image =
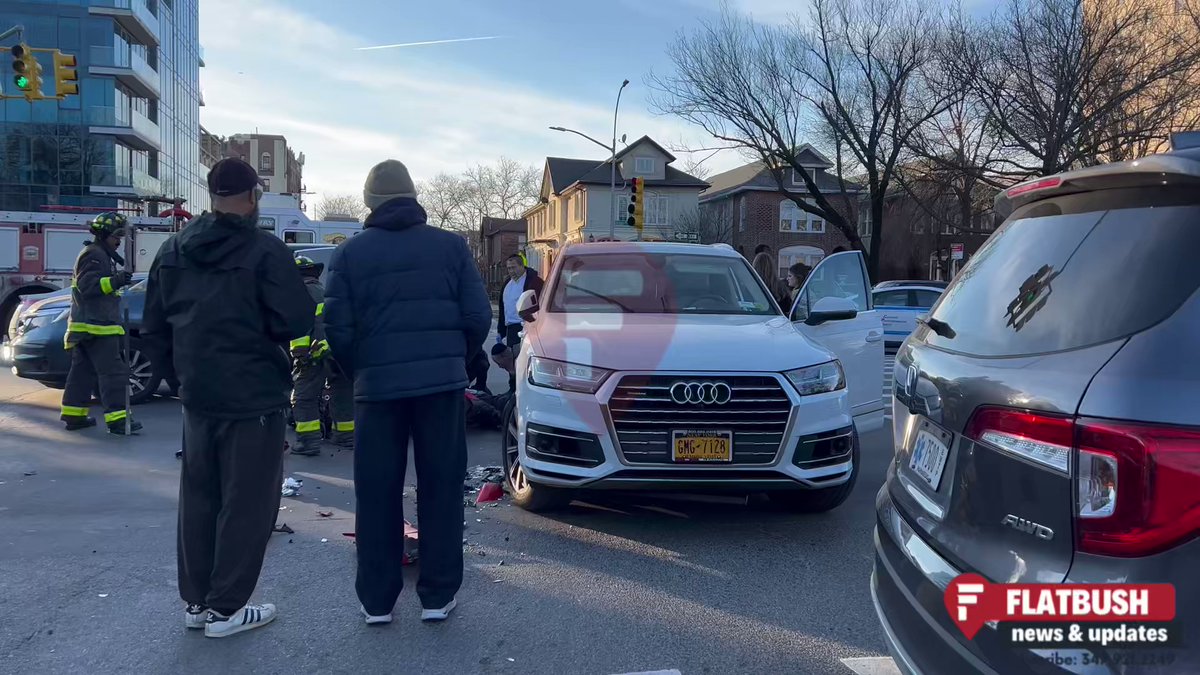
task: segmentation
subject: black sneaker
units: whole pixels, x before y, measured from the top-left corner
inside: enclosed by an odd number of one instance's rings
[[[320,440],[299,440],[297,444],[291,447],[290,452],[293,455],[314,457],[321,454]]]
[[[83,418],[64,418],[65,426],[66,430],[71,431],[75,431],[90,428],[97,426],[97,422],[95,418],[91,417],[85,417]]]
[[[126,425],[124,420],[107,425],[108,427],[108,433],[116,435],[126,435]],[[140,422],[134,420],[130,422],[129,430],[131,434],[135,434],[142,430],[143,426]]]

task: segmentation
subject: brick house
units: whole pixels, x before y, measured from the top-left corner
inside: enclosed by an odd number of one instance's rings
[[[898,189],[885,201],[883,239],[878,281],[894,279],[913,279],[950,280],[987,240],[994,229],[990,211],[978,210],[972,214],[969,229],[957,228],[951,224],[953,218],[948,212],[958,206],[949,203],[942,206],[942,217],[934,217],[907,193]],[[860,212],[859,233],[865,245],[869,246],[870,236],[867,217],[869,213],[865,204]],[[962,245],[963,257],[958,260],[953,259],[952,251],[955,244]]]
[[[505,260],[511,255],[525,251],[528,225],[525,219],[511,219],[484,217],[480,223],[485,243],[481,264],[483,277],[490,294],[494,296],[499,293],[506,277]]]
[[[750,261],[766,282],[780,292],[789,267],[798,261],[813,266],[829,253],[849,247],[849,241],[841,232],[818,216],[800,210],[790,197],[781,192],[772,171],[762,162],[754,162],[708,178],[711,186],[700,195],[702,218],[721,234],[716,239],[731,245]],[[834,165],[813,147],[805,145],[799,153],[802,166],[812,176],[824,195],[844,214],[851,214],[863,190],[856,185],[847,185],[847,192],[840,194],[838,177],[828,172]],[[795,175],[793,169],[785,168],[787,195],[810,196],[802,177]]]

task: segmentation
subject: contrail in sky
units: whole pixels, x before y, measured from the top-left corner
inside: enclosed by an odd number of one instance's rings
[[[415,42],[365,47],[355,48],[360,51],[410,47],[464,42],[500,39],[505,36],[484,36],[482,37],[475,37],[439,40]]]

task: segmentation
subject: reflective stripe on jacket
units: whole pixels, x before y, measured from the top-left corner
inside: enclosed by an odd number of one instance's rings
[[[65,340],[68,346],[93,336],[122,336],[126,332],[121,324],[121,300],[113,283],[113,276],[120,271],[111,254],[100,243],[91,243],[82,250],[76,260],[72,285],[72,300]]]

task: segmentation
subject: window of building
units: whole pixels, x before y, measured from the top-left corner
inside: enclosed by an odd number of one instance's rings
[[[788,270],[793,264],[802,263],[812,269],[825,255],[824,251],[818,247],[801,245],[785,247],[778,252],[778,270],[779,278],[786,277]]]
[[[941,229],[941,234],[946,235],[952,235],[955,233],[955,229],[952,224],[948,221],[943,221]]]
[[[271,179],[269,178],[262,179],[263,190],[266,192],[271,192]]]
[[[912,222],[911,229],[914,234],[924,234],[926,230],[924,220],[919,218]]]
[[[647,194],[644,210],[644,225],[662,228],[668,227],[670,223],[669,210],[670,203],[668,196],[664,196]]]
[[[655,161],[653,158],[645,157],[637,157],[635,160],[635,166],[634,170],[636,175],[643,175],[652,174],[656,171]]]
[[[573,207],[573,218],[576,222],[583,220],[583,198],[582,200],[583,193],[577,193],[572,197]]]
[[[804,168],[799,171],[795,169],[792,170],[792,185],[804,187],[807,185],[805,184],[803,174],[807,174],[811,178],[815,178],[814,170],[809,168]]]
[[[780,231],[798,233],[825,233],[825,222],[821,217],[807,212],[799,208],[795,202],[789,199],[785,199],[780,201]]]
[[[262,152],[260,160],[260,170],[269,172],[273,171],[272,166],[272,155],[268,152]]]

